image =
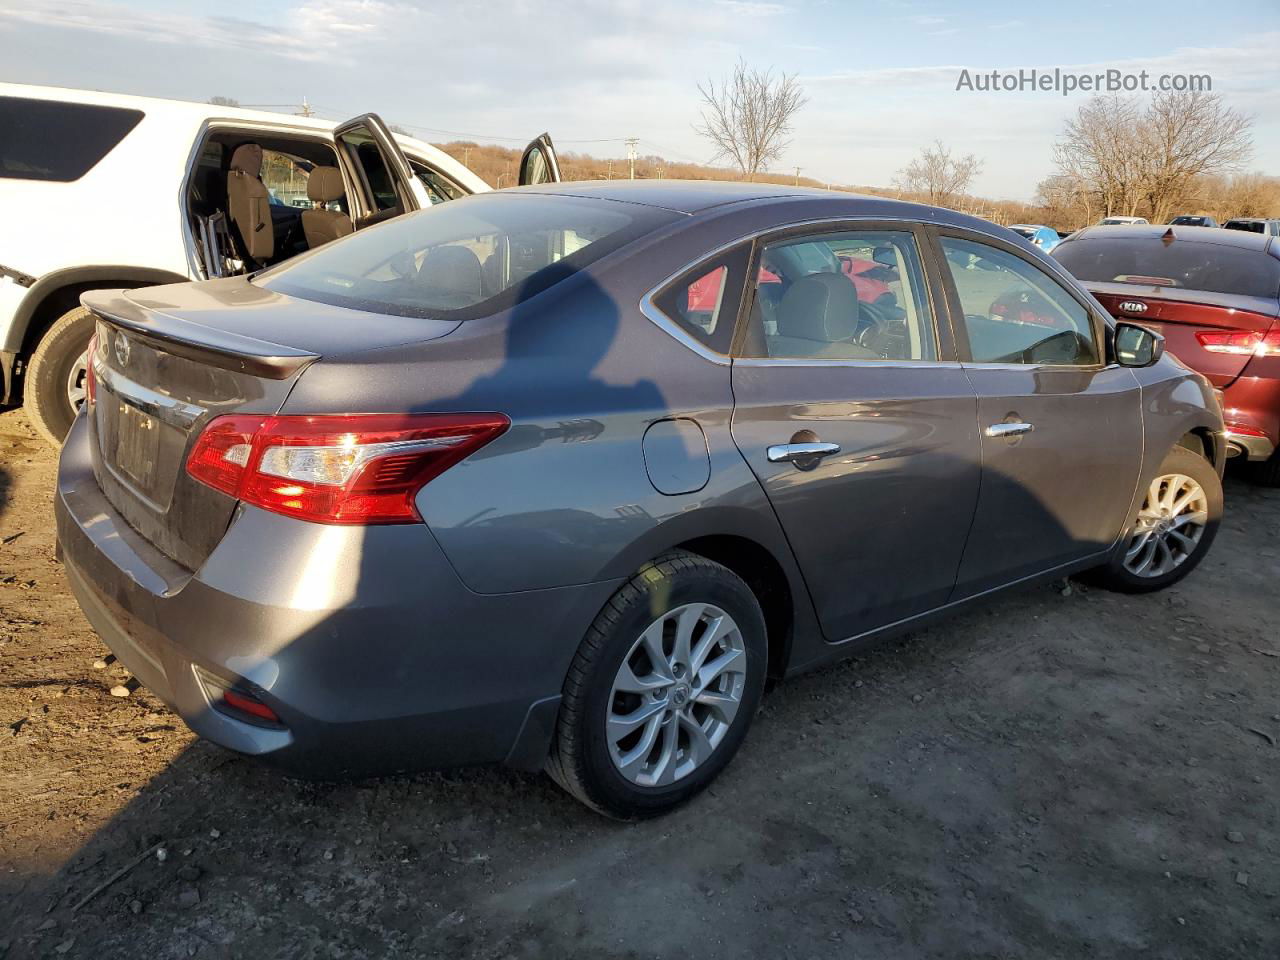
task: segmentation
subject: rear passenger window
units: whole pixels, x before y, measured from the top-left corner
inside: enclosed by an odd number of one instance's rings
[[[94,105],[0,96],[0,178],[63,182],[78,180],[109,153],[143,118],[142,111]]]
[[[1100,355],[1088,311],[1053,278],[1021,258],[986,244],[944,236],[940,242],[960,301],[973,362],[1069,365],[1091,365],[1097,363]]]
[[[741,355],[752,357],[827,360],[931,360],[937,358],[933,318],[925,292],[923,274],[914,235],[906,231],[863,230],[815,235],[768,244],[763,250]]]
[[[748,255],[747,248],[741,248],[717,261],[704,265],[667,287],[655,297],[655,303],[661,311],[695,339],[719,353],[729,352]]]

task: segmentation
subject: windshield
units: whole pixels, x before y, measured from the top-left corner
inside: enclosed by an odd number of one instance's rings
[[[552,195],[495,192],[461,199],[365,229],[267,272],[255,281],[270,290],[305,299],[394,315],[466,319],[490,314],[544,290],[615,249],[675,218],[671,212],[635,204]]]
[[[1181,240],[1166,244],[1159,238],[1137,240],[1129,239],[1083,238],[1064,242],[1054,249],[1054,257],[1070,272],[1081,281],[1130,283],[1149,286],[1162,286],[1275,299],[1280,293],[1280,260],[1260,251],[1225,245]]]

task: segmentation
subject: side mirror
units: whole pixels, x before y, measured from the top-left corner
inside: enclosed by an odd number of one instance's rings
[[[1129,367],[1148,367],[1154,364],[1163,356],[1165,343],[1164,337],[1145,327],[1124,321],[1116,323],[1114,331],[1114,340],[1115,360],[1119,365]]]

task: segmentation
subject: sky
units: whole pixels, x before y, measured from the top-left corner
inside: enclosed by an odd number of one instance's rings
[[[955,89],[962,70],[1109,70],[1210,74],[1214,92],[1255,119],[1253,169],[1280,175],[1280,3],[1275,0],[1206,0],[948,3],[941,0],[556,0],[419,0],[173,0],[0,0],[0,80],[197,100],[226,95],[248,105],[314,104],[320,115],[336,120],[371,111],[427,140],[472,139],[517,147],[547,129],[562,150],[623,157],[622,138],[638,137],[640,153],[706,163],[714,151],[693,131],[700,112],[697,84],[726,75],[737,61],[797,75],[808,97],[778,169],[833,183],[887,186],[923,145],[939,139],[959,154],[973,153],[984,162],[973,192],[992,198],[1030,200],[1039,181],[1052,172],[1052,146],[1065,121],[1090,95],[1040,91],[983,93]]]

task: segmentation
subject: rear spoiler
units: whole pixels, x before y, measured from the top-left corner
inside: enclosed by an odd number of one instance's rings
[[[124,290],[94,290],[81,295],[81,304],[106,323],[124,330],[162,351],[216,367],[274,380],[285,380],[319,358],[317,354],[210,327],[144,307],[129,298]]]

